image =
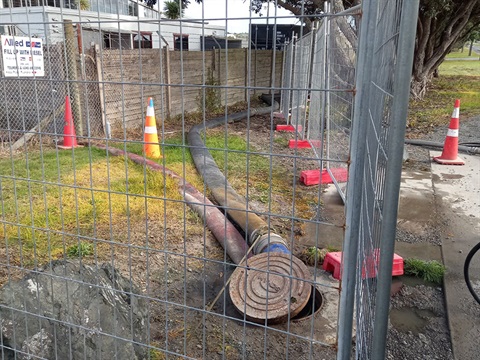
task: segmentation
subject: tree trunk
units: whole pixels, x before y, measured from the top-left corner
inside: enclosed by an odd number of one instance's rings
[[[423,98],[426,94],[426,92],[431,81],[432,75],[423,74],[420,76],[416,77],[412,77],[411,86],[411,95],[416,99],[423,99]]]
[[[453,6],[450,11],[443,8],[438,7],[436,2],[422,2],[425,6],[420,10],[417,26],[417,40],[416,42],[412,75],[411,92],[412,96],[418,99],[423,98],[426,93],[427,87],[434,76],[438,76],[438,67],[444,61],[445,57],[452,49],[455,45],[468,31],[468,25],[470,20],[470,27],[475,26],[480,14],[480,8],[476,7],[478,0],[452,0],[455,4],[460,6]]]
[[[468,56],[471,56],[472,55],[473,45],[474,42],[472,38],[469,49],[469,53]]]

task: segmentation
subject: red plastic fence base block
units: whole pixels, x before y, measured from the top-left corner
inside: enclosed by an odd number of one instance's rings
[[[318,148],[321,147],[321,141],[319,140],[296,140],[293,139],[289,140],[289,148],[310,148],[313,146]]]
[[[292,125],[282,125],[278,124],[280,125],[276,125],[276,131],[294,132],[297,131],[301,132],[302,130],[302,126],[300,125],[296,126],[296,127]]]
[[[323,269],[328,272],[332,272],[335,279],[340,280],[342,275],[342,252],[331,252],[326,254],[323,265]],[[375,250],[370,258],[365,259],[362,268],[362,278],[373,278],[377,276],[378,267],[380,258],[378,249]],[[398,276],[403,275],[404,271],[404,266],[402,257],[394,253],[392,272],[392,276]]]
[[[307,186],[316,185],[321,183],[326,184],[334,183],[328,171],[325,169],[321,171],[317,169],[318,170],[307,170],[301,171],[300,176],[300,182]],[[348,173],[347,169],[343,168],[330,168],[333,175],[337,182],[346,182],[348,177]]]

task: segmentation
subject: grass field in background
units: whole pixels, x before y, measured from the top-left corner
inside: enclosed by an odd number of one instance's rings
[[[474,52],[473,50],[471,56],[467,55],[469,54],[469,48],[467,47],[465,47],[462,53],[460,50],[449,53],[446,57],[447,58],[476,58],[478,59],[480,55]]]
[[[410,136],[414,136],[415,133],[427,132],[431,129],[438,126],[443,126],[448,127],[455,99],[460,99],[461,103],[460,108],[460,114],[461,120],[467,119],[474,116],[480,115],[480,61],[444,61],[439,68],[439,77],[433,79],[432,83],[424,99],[420,100],[411,99],[409,109],[409,123]]]
[[[451,60],[445,61],[440,65],[439,70],[440,76],[480,76],[480,61],[477,56],[477,60],[468,61],[462,60],[454,61],[456,60]]]

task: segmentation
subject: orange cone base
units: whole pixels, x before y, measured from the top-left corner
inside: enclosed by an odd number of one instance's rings
[[[162,154],[161,153],[160,148],[157,144],[157,146],[153,146],[153,150],[151,145],[150,144],[148,151],[147,149],[144,149],[145,155],[147,157],[153,159],[157,159],[162,158]]]
[[[63,142],[57,144],[57,148],[64,150],[66,150],[74,148],[80,148],[84,147],[83,145],[69,146],[65,146],[64,147]]]
[[[452,160],[446,159],[444,159],[440,156],[435,156],[437,157],[433,157],[433,160],[438,163],[440,164],[447,165],[465,165],[465,163],[461,158],[457,157],[457,158]]]

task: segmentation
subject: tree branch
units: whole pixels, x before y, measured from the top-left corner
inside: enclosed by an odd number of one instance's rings
[[[294,14],[295,16],[299,17],[301,21],[305,23],[305,25],[310,32],[312,25],[312,20],[308,17],[304,16],[307,14],[304,10],[303,14],[301,8],[298,8],[292,5],[292,4],[282,0],[277,0],[277,5],[284,8],[284,9],[288,10]]]

